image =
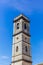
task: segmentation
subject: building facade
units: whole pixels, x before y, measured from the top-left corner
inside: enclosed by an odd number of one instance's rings
[[[32,65],[32,59],[31,54],[31,50],[30,37],[30,20],[26,19],[28,18],[26,17],[25,16],[21,14],[22,15],[20,15],[14,19],[13,24],[13,38],[12,51],[12,61],[11,65]]]

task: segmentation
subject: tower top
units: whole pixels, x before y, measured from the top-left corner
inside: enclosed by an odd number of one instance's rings
[[[26,20],[29,24],[30,20],[23,14],[20,14],[20,15],[15,18],[14,17],[14,22],[15,22],[21,19]]]

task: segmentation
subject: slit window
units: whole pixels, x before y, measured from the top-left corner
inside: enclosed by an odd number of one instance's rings
[[[24,25],[24,29],[27,29],[26,22]]]
[[[16,48],[16,52],[18,52],[18,45]]]
[[[25,50],[27,53],[28,49],[27,51],[27,46],[25,46]]]

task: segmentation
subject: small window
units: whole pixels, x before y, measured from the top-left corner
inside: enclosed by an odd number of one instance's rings
[[[25,39],[26,40],[27,40],[26,36]]]
[[[27,29],[26,22],[24,25],[24,29]]]
[[[27,53],[27,46],[25,46],[25,50]]]
[[[16,48],[16,52],[18,52],[18,45]]]
[[[17,23],[17,29],[19,29],[19,23]]]
[[[19,39],[17,36],[17,41]]]

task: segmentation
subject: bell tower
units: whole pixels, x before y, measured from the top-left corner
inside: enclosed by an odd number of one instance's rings
[[[13,38],[12,51],[12,61],[11,65],[32,65],[31,55],[31,51],[30,47],[31,49],[30,40],[30,22],[25,16],[21,14],[22,15],[20,15],[14,19],[13,26]]]

